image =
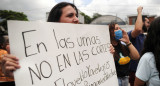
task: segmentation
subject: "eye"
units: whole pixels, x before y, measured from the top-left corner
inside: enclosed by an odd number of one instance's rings
[[[72,16],[73,18],[73,13],[71,13],[66,16],[71,18]]]

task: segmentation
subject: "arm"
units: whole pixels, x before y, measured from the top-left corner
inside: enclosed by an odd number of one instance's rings
[[[130,41],[128,44],[131,43],[128,47],[130,52],[130,55],[133,60],[137,60],[141,57],[140,56],[137,50]]]
[[[144,86],[145,82],[136,77],[135,78],[134,86]]]
[[[136,60],[140,58],[140,56],[137,50],[132,44],[130,41],[127,32],[126,32],[122,29],[122,32],[123,32],[123,38],[120,39],[120,41],[122,41],[125,42],[128,45],[128,48],[130,52],[130,55],[133,60]],[[129,45],[128,44],[129,44]]]
[[[141,6],[137,8],[138,16],[137,14],[137,19],[135,25],[135,29],[131,32],[131,36],[134,38],[135,38],[141,33],[142,33],[143,22],[142,19],[142,12],[143,6],[142,8]]]

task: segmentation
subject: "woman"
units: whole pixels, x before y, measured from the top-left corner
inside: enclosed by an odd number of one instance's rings
[[[78,11],[75,5],[74,5],[70,3],[65,2],[61,2],[54,6],[50,12],[49,16],[47,21],[50,22],[55,22],[70,23],[77,24],[79,23],[78,16]],[[3,57],[3,62],[4,66],[3,64],[4,73],[9,76],[13,77],[13,71],[15,71],[15,70],[20,68],[20,66],[18,62],[18,58],[14,56],[10,55],[5,55],[7,56]],[[113,53],[114,51],[114,49],[111,45],[110,52]]]
[[[142,51],[142,56],[139,62],[136,73],[136,77],[135,81],[134,86],[142,86],[146,83],[147,86],[160,86],[160,74],[159,76],[160,68],[160,17],[159,17],[155,19],[151,24],[148,31],[146,38],[144,42],[144,47]]]
[[[71,23],[78,24],[79,22],[78,15],[78,11],[75,5],[70,3],[64,2],[62,2],[54,6],[50,12],[49,16],[47,21],[50,22],[58,22],[67,23]]]
[[[118,78],[119,86],[128,86],[128,82],[129,68],[130,60],[133,59],[139,59],[139,57],[140,57],[138,52],[134,46],[132,44],[129,39],[127,32],[126,32],[122,29],[121,29],[117,23],[112,22],[109,26],[110,35],[111,43],[115,49],[115,52],[113,56],[114,56],[115,64]]]

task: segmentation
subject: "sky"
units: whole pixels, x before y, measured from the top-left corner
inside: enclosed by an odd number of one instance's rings
[[[137,13],[137,7],[139,6],[143,6],[143,14],[155,15],[160,16],[160,0],[74,0],[74,3],[81,12],[83,12],[89,16],[92,17],[94,13],[98,13],[104,15],[112,15],[117,16],[125,20],[127,19],[127,16],[132,15],[136,15]],[[73,0],[1,0],[0,3],[0,10],[11,10],[19,12],[22,12],[27,15],[28,19],[31,21],[46,21],[46,12],[49,12],[55,4],[59,3],[60,2],[64,1],[68,2],[73,3]]]

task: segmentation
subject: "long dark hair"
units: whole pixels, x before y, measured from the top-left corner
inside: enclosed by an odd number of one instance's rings
[[[157,18],[153,21],[152,22],[149,28],[148,33],[144,42],[144,47],[142,51],[141,56],[147,52],[152,52],[154,54],[156,63],[156,67],[158,71],[159,72],[160,72],[160,17]],[[160,74],[159,73],[159,78],[160,78]]]
[[[59,22],[60,18],[62,14],[62,8],[63,8],[69,5],[73,7],[76,11],[77,15],[76,15],[78,18],[78,10],[76,6],[74,4],[66,2],[63,2],[59,3],[52,8],[49,14],[48,20],[46,21],[51,22]]]

